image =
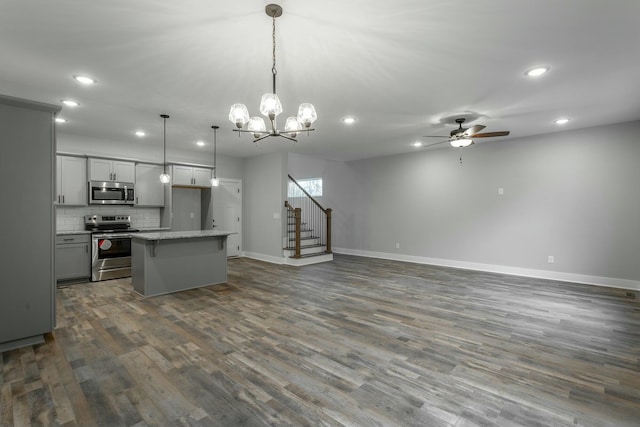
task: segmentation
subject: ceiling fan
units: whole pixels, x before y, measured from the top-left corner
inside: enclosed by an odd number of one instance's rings
[[[459,125],[459,128],[452,130],[449,136],[424,136],[431,138],[447,138],[446,140],[423,146],[423,147],[427,147],[443,143],[448,141],[454,147],[459,148],[466,147],[474,143],[472,138],[483,138],[505,136],[509,135],[510,131],[502,131],[482,133],[476,133],[487,127],[483,125],[475,125],[469,128],[463,128],[462,125],[465,121],[465,118],[458,118],[454,121]]]

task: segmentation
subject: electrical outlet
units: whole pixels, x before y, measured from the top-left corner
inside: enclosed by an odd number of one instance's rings
[[[400,247],[400,243],[398,242],[396,242],[396,249],[399,249]]]
[[[548,256],[548,263],[552,264],[555,263],[555,259],[553,255],[549,255],[551,256]]]

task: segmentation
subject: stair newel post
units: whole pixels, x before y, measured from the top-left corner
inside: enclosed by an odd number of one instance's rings
[[[294,258],[301,258],[301,214],[302,208],[295,208],[295,214],[294,212],[295,218],[295,253]]]
[[[332,218],[332,209],[327,207],[326,211],[326,253],[332,253],[331,242],[331,232],[332,226],[331,228]]]

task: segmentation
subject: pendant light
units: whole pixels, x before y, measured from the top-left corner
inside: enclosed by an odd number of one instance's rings
[[[163,172],[160,176],[161,183],[166,184],[170,182],[170,176],[167,172],[166,155],[166,119],[171,116],[164,114],[159,115],[163,120],[163,145],[164,149],[163,160]]]
[[[317,118],[315,107],[309,103],[301,103],[296,117],[292,116],[286,119],[283,131],[277,129],[276,118],[284,109],[276,93],[276,77],[277,73],[276,64],[276,17],[280,17],[283,13],[282,6],[275,4],[270,4],[265,7],[265,13],[272,18],[272,93],[267,93],[262,96],[260,107],[260,112],[270,120],[270,129],[267,129],[265,121],[262,117],[251,117],[245,104],[232,104],[228,119],[237,127],[232,131],[251,133],[255,142],[270,136],[279,136],[295,142],[299,132],[309,132],[314,130],[311,126]]]
[[[212,128],[214,131],[214,152],[213,173],[213,177],[211,180],[211,185],[214,187],[218,187],[220,182],[217,176],[216,160],[217,156],[217,129],[219,129],[219,126],[213,124]]]

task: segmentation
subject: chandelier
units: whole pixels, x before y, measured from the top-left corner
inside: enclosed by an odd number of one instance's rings
[[[270,136],[279,136],[295,142],[297,134],[303,131],[309,132],[315,130],[310,126],[317,118],[317,114],[313,105],[309,103],[303,103],[299,106],[297,117],[287,117],[283,131],[277,129],[276,118],[283,110],[282,105],[276,93],[276,26],[275,22],[276,18],[282,15],[282,7],[276,4],[270,4],[265,7],[266,14],[272,18],[272,73],[273,91],[262,96],[260,107],[260,112],[270,120],[270,128],[268,130],[264,119],[257,116],[251,117],[245,104],[232,104],[228,118],[237,127],[232,131],[253,133],[254,143]]]

